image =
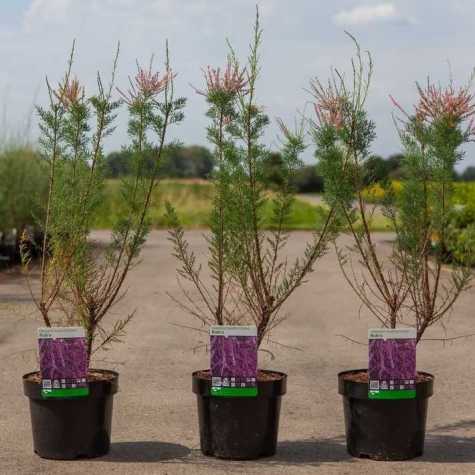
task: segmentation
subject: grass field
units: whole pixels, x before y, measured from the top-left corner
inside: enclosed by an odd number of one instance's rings
[[[167,224],[165,218],[165,204],[168,200],[175,206],[181,222],[185,228],[192,229],[206,228],[208,224],[208,218],[211,206],[213,187],[211,183],[204,180],[193,179],[191,180],[162,180],[154,192],[153,203],[150,214],[153,227],[157,229],[166,228]],[[310,194],[297,197],[294,203],[291,215],[286,227],[290,230],[308,230],[319,229],[323,222],[326,214],[326,207],[319,195]],[[108,180],[106,184],[105,195],[95,226],[98,229],[110,229],[120,209],[119,192],[120,180]],[[475,202],[475,183],[466,183],[456,182],[455,187],[455,199],[458,204],[466,205]],[[383,215],[379,207],[375,206],[371,222],[371,228],[375,231],[390,231],[388,221]],[[368,203],[376,204],[382,199],[384,192],[379,185],[375,186],[365,192],[365,197]],[[264,221],[270,228],[270,219],[272,212],[272,205],[270,201],[265,206]],[[401,188],[399,182],[394,183],[396,191]]]
[[[183,226],[190,229],[207,227],[213,191],[211,183],[203,180],[162,180],[154,192],[153,203],[150,214],[153,227],[158,229],[167,227],[165,216],[165,204],[168,200],[174,205]],[[316,206],[301,200],[295,200],[290,218],[286,227],[290,230],[309,230],[319,228],[323,222],[325,215],[325,209],[321,206]],[[119,198],[120,180],[108,180],[106,184],[105,195],[95,226],[98,229],[110,229],[120,209]],[[272,205],[270,201],[265,205],[264,222],[270,224],[270,218],[272,214]]]

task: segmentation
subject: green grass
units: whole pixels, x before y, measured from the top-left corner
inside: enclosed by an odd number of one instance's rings
[[[165,217],[165,202],[170,201],[175,207],[182,224],[186,229],[207,228],[213,190],[213,185],[209,182],[202,180],[162,180],[155,190],[150,215],[153,227],[157,229],[167,228]],[[288,230],[312,230],[319,229],[323,223],[328,209],[323,205],[316,205],[297,198],[293,205],[291,215],[286,226]],[[99,229],[110,229],[115,221],[120,210],[118,195],[120,180],[107,180],[105,190],[105,195],[95,227]],[[464,204],[471,202],[475,204],[475,183],[455,183],[455,199],[457,203]],[[376,210],[369,225],[373,231],[391,231],[389,220],[382,215],[381,210]],[[264,206],[264,225],[269,228],[272,214],[272,205],[270,201]]]
[[[167,228],[165,217],[165,204],[168,200],[173,204],[183,226],[189,229],[207,227],[212,198],[213,186],[210,182],[199,180],[162,180],[155,190],[153,196],[153,204],[150,211],[150,216],[154,229]],[[291,215],[286,227],[290,230],[314,230],[321,226],[324,220],[326,212],[322,206],[315,206],[297,199],[293,205]],[[120,180],[107,180],[105,188],[104,199],[94,226],[99,229],[110,229],[115,221],[120,210],[119,199]],[[267,223],[266,227],[270,227],[272,212],[272,202],[267,202],[264,208],[264,223]]]
[[[454,195],[454,199],[457,204],[462,205],[475,206],[475,182],[456,182],[455,185]]]
[[[375,213],[371,219],[370,218],[369,226],[372,231],[379,232],[388,232],[393,231],[392,225],[389,219],[384,216],[380,213]]]

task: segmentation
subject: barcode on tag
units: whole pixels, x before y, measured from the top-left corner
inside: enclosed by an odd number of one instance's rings
[[[380,387],[379,381],[377,380],[371,380],[370,383],[370,390],[377,391],[379,391]]]

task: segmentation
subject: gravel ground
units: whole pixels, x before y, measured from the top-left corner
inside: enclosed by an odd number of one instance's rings
[[[260,367],[283,371],[289,374],[288,392],[283,401],[278,453],[275,457],[253,462],[229,462],[203,457],[199,450],[196,402],[191,390],[191,372],[208,366],[208,354],[192,349],[202,341],[201,334],[176,326],[194,324],[166,295],[167,291],[178,292],[174,274],[175,264],[165,232],[153,232],[145,247],[142,261],[130,276],[128,294],[114,312],[120,316],[137,308],[136,320],[130,327],[125,342],[99,357],[95,366],[119,370],[120,374],[120,390],[115,399],[112,448],[108,456],[96,460],[64,462],[42,460],[33,453],[28,403],[22,392],[21,375],[37,367],[35,352],[35,333],[38,325],[24,280],[14,271],[0,274],[0,359],[1,363],[0,408],[0,474],[56,473],[197,474],[253,473],[266,474],[425,473],[429,474],[475,473],[475,371],[475,348],[473,338],[464,338],[451,343],[423,342],[418,350],[418,368],[436,374],[435,393],[430,402],[425,455],[413,461],[388,463],[354,459],[346,454],[341,398],[337,393],[336,374],[341,370],[364,367],[367,363],[366,346],[351,343],[338,335],[344,334],[357,340],[365,340],[368,327],[376,323],[364,312],[359,313],[359,304],[342,278],[332,252],[322,259],[306,285],[297,291],[285,307],[290,319],[272,334],[272,339],[298,350],[272,344],[267,347],[276,355],[273,361],[265,352],[260,355]],[[459,299],[448,323],[450,337],[475,333],[475,292],[473,288]],[[287,252],[290,258],[302,250],[310,233],[293,233]],[[190,232],[188,236],[198,255],[204,256],[205,244],[201,232]],[[377,235],[378,245],[384,247],[389,235]],[[95,239],[107,239],[106,233],[96,233]],[[439,327],[428,335],[435,336],[443,332]]]

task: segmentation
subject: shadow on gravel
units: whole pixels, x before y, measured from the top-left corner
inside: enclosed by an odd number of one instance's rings
[[[31,304],[32,300],[30,294],[26,294],[22,295],[12,293],[8,294],[6,293],[2,293],[1,299],[3,304],[15,304],[24,303]]]
[[[426,461],[437,463],[475,463],[475,436],[471,435],[455,434],[451,434],[452,431],[458,431],[471,430],[472,435],[475,427],[475,420],[464,420],[448,425],[442,426],[438,426],[429,431],[426,437],[424,456],[419,459],[422,462]]]
[[[164,463],[183,463],[191,465],[204,465],[227,472],[246,473],[246,469],[255,468],[259,468],[265,471],[271,467],[312,466],[316,467],[324,463],[330,464],[343,461],[350,462],[353,460],[346,452],[346,445],[344,437],[339,437],[328,439],[310,439],[279,442],[277,450],[277,455],[270,457],[256,460],[240,461],[225,460],[211,457],[203,456],[199,449],[195,449],[191,450],[190,456],[179,459],[170,460]]]
[[[266,465],[318,465],[322,463],[327,463],[353,460],[346,450],[346,441],[344,437],[340,437],[321,439],[309,439],[290,441],[284,441],[279,443],[276,455],[270,458],[259,461],[257,462]]]
[[[102,461],[120,463],[148,463],[169,461],[173,460],[177,460],[188,457],[191,452],[190,449],[182,445],[171,443],[155,441],[138,441],[136,442],[120,442],[112,443],[109,454],[101,459]]]
[[[334,438],[297,440],[279,442],[276,456],[250,461],[232,461],[203,456],[199,449],[191,449],[182,445],[172,443],[151,441],[123,442],[112,443],[110,453],[101,459],[102,461],[120,463],[154,463],[161,462],[168,464],[206,465],[216,469],[220,469],[228,471],[241,471],[253,467],[261,467],[265,471],[266,467],[289,466],[316,466],[341,462],[352,462],[357,461],[346,452],[346,442],[344,436]],[[426,435],[425,452],[423,456],[414,460],[422,463],[426,462],[437,463],[475,463],[475,436],[451,435],[450,431],[475,429],[475,419],[444,426],[434,428]]]

